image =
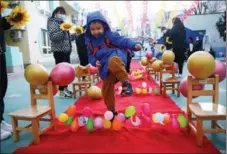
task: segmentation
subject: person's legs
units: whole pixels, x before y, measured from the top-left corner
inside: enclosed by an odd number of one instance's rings
[[[55,59],[55,63],[58,64],[62,62],[65,62],[69,61],[68,56],[68,55],[63,52],[54,52],[53,54]],[[67,86],[59,86],[60,96],[65,97],[71,97],[71,94],[66,90],[67,88]]]
[[[7,138],[11,136],[12,128],[12,126],[8,124],[4,121],[4,117],[3,116],[5,107],[4,100],[5,95],[7,90],[8,82],[7,72],[6,63],[5,53],[0,53],[0,106],[1,110],[0,111],[1,116],[0,114],[1,131],[1,140],[7,139]]]
[[[114,56],[109,59],[108,65],[109,73],[110,71],[113,75],[114,74],[118,81],[122,82],[122,95],[131,95],[133,92],[131,83],[129,82],[128,73],[126,71],[124,63],[123,63],[119,57]]]

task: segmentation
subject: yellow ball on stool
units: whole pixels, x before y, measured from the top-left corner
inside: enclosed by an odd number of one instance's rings
[[[157,60],[153,62],[151,66],[154,71],[160,71],[160,66],[162,62],[161,60]]]
[[[162,59],[163,63],[169,65],[173,63],[175,58],[175,55],[172,51],[168,50],[164,52],[162,56]]]
[[[205,51],[198,51],[194,53],[188,58],[187,65],[187,67],[190,74],[194,76],[195,78],[200,79],[204,79],[210,76],[213,72],[215,68],[215,60],[211,54]]]
[[[92,86],[88,89],[87,90],[86,95],[92,99],[101,99],[102,97],[102,93],[100,88],[96,86]]]
[[[26,68],[24,74],[25,78],[30,84],[35,85],[41,85],[46,84],[49,78],[49,74],[46,68],[39,64],[32,64],[27,67]]]
[[[148,65],[148,61],[147,57],[142,57],[141,59],[141,63],[143,66],[147,66]]]

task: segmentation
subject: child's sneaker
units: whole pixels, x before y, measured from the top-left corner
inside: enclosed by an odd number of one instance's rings
[[[1,141],[2,141],[9,138],[11,136],[11,132],[7,131],[5,131],[5,130],[1,128]]]
[[[123,96],[127,95],[128,96],[132,95],[133,91],[131,83],[128,81],[124,81],[122,84],[122,90],[121,95]]]

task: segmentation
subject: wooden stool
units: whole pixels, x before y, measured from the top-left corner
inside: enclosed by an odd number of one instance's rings
[[[96,79],[98,83],[100,80],[101,80],[98,72],[92,75],[93,79],[93,83],[95,83]]]
[[[19,132],[24,131],[32,132],[33,133],[34,141],[35,145],[40,143],[40,135],[44,132],[50,129],[55,129],[54,118],[55,120],[55,108],[53,96],[53,91],[52,82],[50,81],[46,84],[48,85],[36,86],[30,85],[31,102],[31,106],[25,109],[22,109],[8,114],[11,116],[13,131],[14,142],[19,141]],[[50,122],[49,126],[44,129],[40,131],[39,128],[39,121],[46,121]],[[28,125],[24,127],[19,127],[18,125],[18,120],[31,121],[31,124]],[[37,105],[37,99],[47,99],[49,104],[47,105]],[[47,94],[36,94],[36,89],[42,89],[40,88],[45,88],[47,92]],[[50,117],[50,119],[45,118],[41,118],[47,115],[51,116]]]
[[[157,58],[152,58],[152,59],[148,61],[148,64],[146,68],[147,74],[148,74],[148,78],[151,78],[153,74],[154,75],[156,80],[158,77],[158,72],[153,70],[151,66],[152,66],[152,64],[156,59]]]
[[[176,80],[175,76],[174,63],[173,63],[170,65],[165,65],[162,63],[161,62],[160,77],[160,91],[163,95],[165,98],[166,94],[167,89],[168,90],[172,90],[172,93],[175,94],[175,90],[177,91],[177,95],[179,98],[180,94],[180,81],[178,80]],[[163,74],[170,74],[171,76],[170,78],[164,79],[163,78]]]
[[[193,130],[196,134],[196,140],[197,146],[201,147],[203,144],[203,139],[204,133],[226,133],[226,129],[216,122],[219,120],[226,120],[226,109],[223,105],[219,104],[219,76],[217,75],[213,78],[209,78],[205,80],[200,80],[192,78],[192,76],[188,76],[188,85],[187,108],[188,122],[189,120],[188,131]],[[212,96],[212,102],[205,103],[193,102],[192,101],[193,96]],[[200,83],[203,82],[203,84],[211,84],[212,86],[212,90],[192,90],[192,86],[195,84],[199,84]],[[211,121],[211,128],[207,129],[203,128],[203,120],[207,120]],[[193,121],[196,121],[196,127],[195,125]],[[192,116],[193,114],[195,117],[194,119]]]
[[[87,64],[87,66],[83,67],[85,66],[77,66],[76,69],[76,76],[78,80],[78,81],[72,84],[73,89],[73,93],[72,94],[75,99],[76,97],[76,95],[78,91],[81,97],[82,95],[83,90],[85,93],[87,90],[91,85],[91,79],[90,68]],[[85,81],[83,81],[83,77],[85,77],[88,79]]]

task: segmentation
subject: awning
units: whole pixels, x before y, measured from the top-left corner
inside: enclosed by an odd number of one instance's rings
[[[60,2],[60,6],[64,7],[65,11],[66,9],[66,14],[69,15],[78,14],[78,11],[77,10],[72,7],[74,6],[71,6],[68,2],[64,1],[58,1]]]

